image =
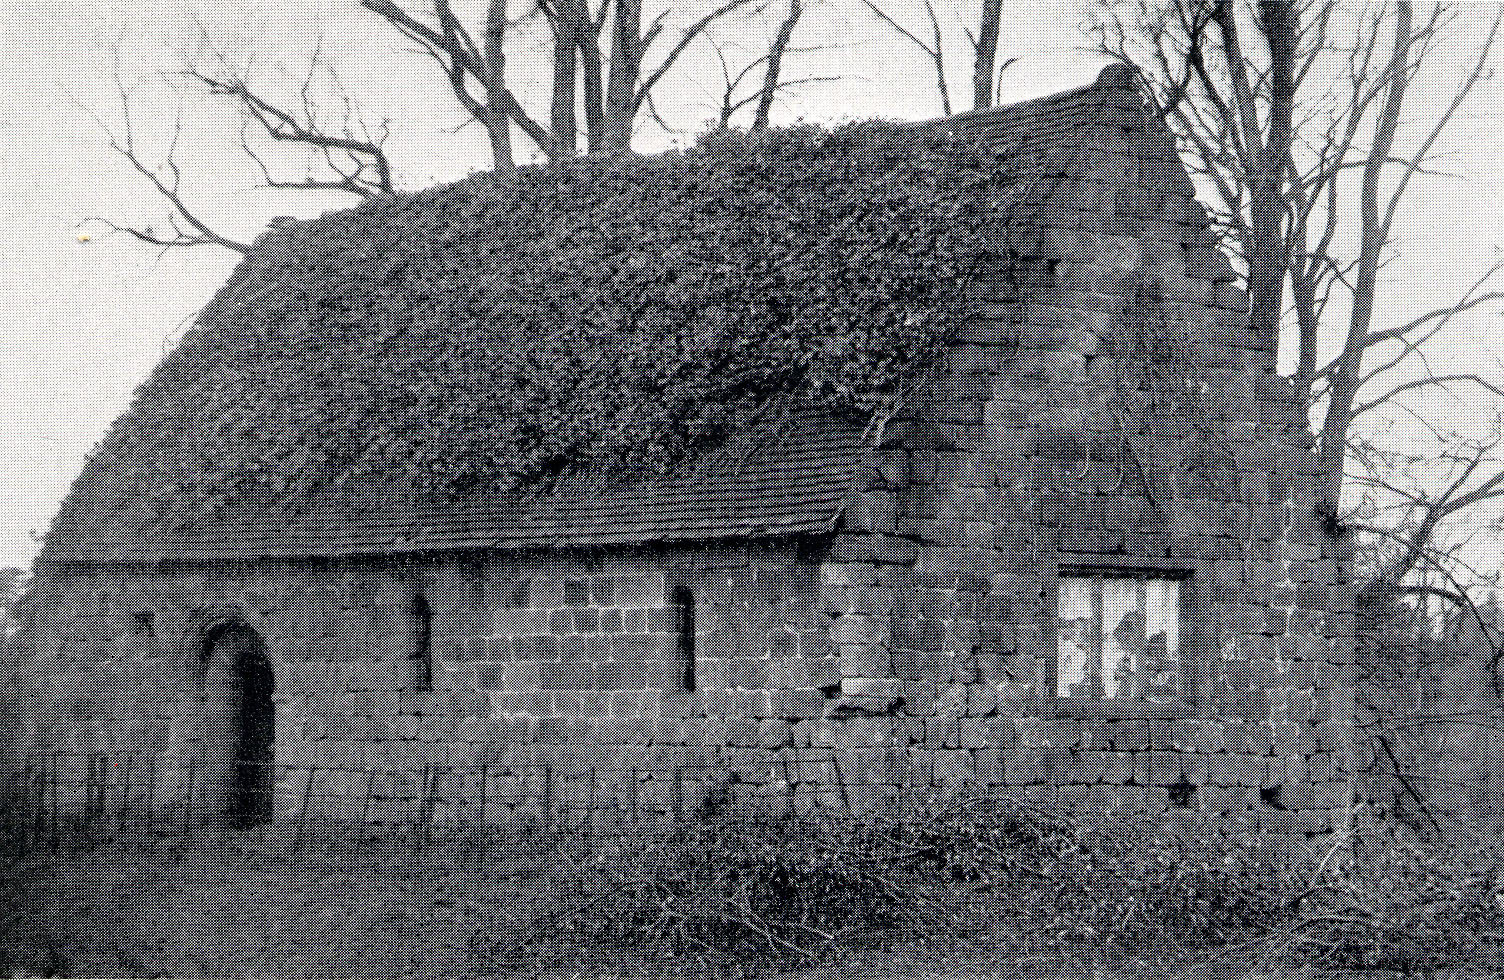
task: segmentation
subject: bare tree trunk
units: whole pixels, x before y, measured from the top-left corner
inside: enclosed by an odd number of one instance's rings
[[[999,41],[1002,0],[983,0],[981,15],[975,45],[974,78],[973,82],[974,98],[973,105],[975,109],[991,108],[994,103],[994,80],[997,46]]]
[[[1229,0],[1217,0],[1212,12],[1228,60],[1238,108],[1242,139],[1248,148],[1249,232],[1245,239],[1245,258],[1248,264],[1249,326],[1259,341],[1266,371],[1273,372],[1277,364],[1280,318],[1289,253],[1286,231],[1286,192],[1290,168],[1291,125],[1294,94],[1294,63],[1298,14],[1291,0],[1263,0],[1259,8],[1263,32],[1270,50],[1271,90],[1267,139],[1261,139],[1254,84],[1250,81],[1234,4]]]
[[[1297,320],[1298,337],[1295,382],[1298,396],[1303,404],[1311,404],[1317,364],[1320,321],[1317,311],[1316,282],[1310,275],[1292,277],[1292,298]]]
[[[481,121],[487,131],[489,145],[493,161],[493,169],[498,172],[512,171],[515,167],[510,134],[510,120],[505,112],[489,108],[482,116]]]
[[[1369,343],[1378,270],[1387,236],[1379,205],[1380,179],[1391,156],[1410,74],[1412,7],[1410,0],[1400,0],[1396,5],[1394,47],[1386,74],[1386,90],[1384,104],[1376,125],[1372,149],[1364,162],[1360,202],[1360,250],[1353,288],[1348,332],[1343,351],[1333,369],[1327,413],[1323,423],[1322,462],[1329,501],[1335,504],[1341,498],[1348,434],[1361,376],[1362,355]]]
[[[606,97],[604,151],[610,153],[624,153],[630,149],[642,55],[641,14],[641,0],[616,0],[616,14]]]
[[[555,161],[575,154],[577,147],[577,127],[575,111],[576,94],[577,54],[581,41],[582,13],[580,3],[575,0],[560,0],[550,20],[554,36],[553,57],[553,81],[550,123],[550,134],[554,143],[548,155]]]
[[[770,49],[760,95],[752,128],[758,130],[768,128],[771,108],[778,89],[783,60],[794,31],[803,12],[802,0],[790,0],[789,12],[781,24],[777,35]]]
[[[506,0],[490,0],[485,27],[482,55],[483,82],[488,94],[488,118],[482,120],[489,134],[495,168],[500,171],[513,169],[514,161],[511,143],[509,111],[503,96],[510,97],[505,81],[505,58]]]
[[[586,143],[588,154],[598,154],[603,150],[605,137],[604,106],[601,57],[599,45],[601,22],[592,16],[587,5],[587,0],[577,0],[581,8],[582,17],[579,23],[578,44],[581,57],[582,88],[586,120]],[[604,17],[605,7],[603,3],[600,17]]]

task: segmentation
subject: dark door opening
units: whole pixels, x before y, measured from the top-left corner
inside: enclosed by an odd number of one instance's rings
[[[272,812],[274,779],[273,752],[275,737],[274,675],[259,634],[243,624],[230,624],[209,635],[206,645],[209,682],[205,690],[211,713],[223,720],[220,729],[224,753],[221,774],[225,815],[232,824],[246,828],[270,819]]]

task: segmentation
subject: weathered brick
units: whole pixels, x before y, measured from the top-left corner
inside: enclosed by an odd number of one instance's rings
[[[1113,745],[1118,751],[1139,752],[1150,749],[1150,734],[1148,721],[1144,719],[1126,719],[1116,722],[1113,735]]]

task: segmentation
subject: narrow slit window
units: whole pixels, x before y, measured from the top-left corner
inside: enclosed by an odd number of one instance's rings
[[[433,674],[432,637],[432,613],[430,605],[422,595],[417,595],[412,606],[412,635],[410,657],[413,679],[415,689],[421,692],[431,691]]]
[[[1154,700],[1182,693],[1180,654],[1181,580],[1173,576],[1137,576],[1081,572],[1061,575],[1058,582],[1056,684],[1058,697]]]
[[[693,593],[689,588],[680,586],[674,590],[674,604],[676,611],[677,652],[680,684],[684,690],[692,691],[696,690],[696,639],[697,631],[695,602]]]

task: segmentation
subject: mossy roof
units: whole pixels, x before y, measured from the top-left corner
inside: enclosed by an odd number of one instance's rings
[[[263,235],[176,350],[165,358],[90,458],[48,531],[42,562],[164,561],[355,555],[455,549],[614,545],[821,533],[834,528],[865,456],[862,418],[799,407],[777,422],[731,417],[724,421],[736,452],[709,453],[676,466],[627,468],[607,480],[567,479],[537,493],[485,486],[437,495],[412,478],[413,469],[374,467],[347,480],[299,483],[296,463],[259,476],[255,486],[210,493],[181,480],[185,460],[213,445],[244,473],[259,459],[309,460],[365,425],[376,429],[474,404],[475,370],[454,368],[454,350],[443,359],[408,355],[383,389],[359,388],[362,422],[330,428],[329,405],[404,335],[393,320],[421,316],[442,333],[448,323],[517,320],[542,302],[539,281],[520,279],[533,293],[505,302],[476,285],[488,270],[429,275],[444,266],[442,243],[481,233],[464,224],[479,214],[496,179],[485,174],[461,183],[278,227]],[[1032,169],[1009,177],[1037,210],[1055,206],[1044,188],[1091,163],[1085,153],[1104,138],[1136,140],[1145,117],[1129,71],[1114,65],[1090,86],[1050,97],[927,123],[893,126],[892,133],[961,132],[1005,157],[1035,160]],[[349,295],[317,288],[333,278],[346,282],[382,280],[394,318],[369,301],[353,309]],[[277,418],[249,418],[222,410],[250,390],[263,404],[287,406]],[[317,359],[306,364],[285,356],[293,320]],[[436,466],[473,446],[427,446],[424,466]],[[664,246],[681,254],[703,246],[692,229]],[[555,403],[527,421],[546,432]],[[821,228],[799,229],[817,249]],[[321,386],[319,399],[303,398],[310,386]],[[646,424],[674,425],[670,416]]]

